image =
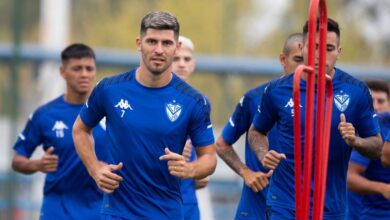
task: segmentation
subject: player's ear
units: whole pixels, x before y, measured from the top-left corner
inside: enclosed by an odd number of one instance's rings
[[[62,76],[65,80],[65,69],[64,64],[62,64],[59,69],[61,77]]]
[[[339,59],[341,52],[342,48],[341,47],[337,47],[338,54],[337,57],[337,61]]]
[[[282,52],[279,56],[279,60],[281,65],[284,67],[285,67],[286,63],[286,57]]]
[[[137,37],[136,40],[136,47],[137,51],[141,51],[141,49],[142,39],[139,37]]]

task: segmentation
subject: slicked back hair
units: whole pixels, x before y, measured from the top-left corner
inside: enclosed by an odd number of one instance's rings
[[[147,29],[152,28],[152,29],[163,30],[173,30],[176,40],[177,40],[179,36],[180,26],[178,21],[176,17],[170,13],[166,12],[156,11],[158,12],[150,12],[144,16],[141,22],[140,34],[142,38],[146,33]]]

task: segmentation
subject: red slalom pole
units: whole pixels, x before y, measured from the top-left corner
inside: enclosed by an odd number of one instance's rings
[[[293,109],[294,107],[294,152],[295,174],[295,191],[296,203],[295,201],[296,207],[296,219],[303,219],[303,200],[302,193],[303,189],[302,187],[303,183],[302,178],[302,168],[301,164],[302,160],[301,151],[302,153],[301,144],[301,121],[300,104],[296,105],[294,104]],[[303,65],[297,67],[294,75],[293,94],[293,103],[300,103],[300,81],[302,73],[305,72],[311,75],[314,71],[313,68]]]
[[[329,144],[329,137],[327,141],[325,135],[330,128],[330,122],[326,121],[325,116],[325,94],[326,72],[326,51],[327,29],[327,19],[326,1],[320,1],[319,34],[319,64],[317,88],[318,94],[317,93],[316,132],[315,155],[315,164],[313,200],[313,220],[321,220],[323,211],[324,199],[325,184],[323,183],[324,173],[326,181],[327,165],[328,158],[323,155],[328,152]],[[334,92],[329,90],[329,85],[328,90],[327,103],[329,103],[329,94]],[[330,104],[332,104],[332,97],[330,97]],[[331,108],[326,111],[331,113]],[[327,85],[331,84],[331,78]]]
[[[293,92],[294,106],[294,153],[295,173],[296,219],[302,220],[309,219],[310,209],[310,200],[312,177],[313,151],[313,137],[314,101],[315,78],[314,69],[316,58],[317,13],[320,13],[319,22],[319,42],[318,65],[317,88],[316,125],[315,162],[313,211],[312,215],[313,219],[320,220],[322,219],[324,203],[328,155],[329,149],[330,129],[333,100],[333,93],[332,82],[330,78],[326,76],[326,53],[327,21],[326,0],[312,0],[310,4],[309,13],[307,42],[308,40],[308,57],[307,66],[300,65],[295,71]],[[303,72],[307,72],[306,97],[305,132],[303,179],[302,182],[302,149],[301,136],[300,91],[300,79]],[[325,83],[327,87],[326,102],[326,107],[327,111],[325,113]]]
[[[307,74],[306,89],[306,107],[305,120],[304,153],[303,181],[302,206],[302,219],[308,219],[310,207],[310,201],[311,185],[312,173],[313,151],[314,112],[314,96],[315,74]],[[315,64],[316,46],[316,36],[317,14],[318,9],[319,5],[319,0],[312,0],[310,4],[309,12],[308,29],[308,33],[307,37],[308,43],[308,61],[307,66],[314,68]]]

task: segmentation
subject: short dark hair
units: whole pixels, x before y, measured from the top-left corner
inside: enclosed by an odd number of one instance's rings
[[[366,80],[365,82],[367,86],[368,86],[370,90],[377,92],[383,92],[387,94],[387,98],[390,99],[390,91],[388,83],[384,81],[380,80]]]
[[[339,24],[334,20],[330,18],[328,18],[328,23],[327,28],[328,32],[332,32],[336,33],[337,36],[339,40],[340,38],[340,31]],[[303,28],[304,41],[306,39],[308,31],[308,22],[307,20]],[[317,31],[319,31],[319,19],[317,19]]]
[[[174,32],[175,38],[178,39],[179,35],[180,27],[179,23],[176,17],[168,12],[164,12],[159,11],[155,12],[150,12],[144,16],[141,22],[141,24],[140,33],[142,38],[145,34],[148,28],[150,28],[160,30],[173,30]]]
[[[88,46],[84,44],[80,43],[75,43],[66,47],[61,53],[61,57],[62,63],[64,63],[73,58],[74,59],[78,59],[87,57],[92,58],[95,60],[95,54],[93,50]]]

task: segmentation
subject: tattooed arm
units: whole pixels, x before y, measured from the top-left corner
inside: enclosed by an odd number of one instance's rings
[[[277,167],[281,160],[286,158],[285,154],[281,154],[273,150],[269,151],[269,146],[267,136],[258,131],[252,124],[249,130],[248,137],[248,138],[250,146],[252,150],[255,154],[259,161],[262,163],[263,167],[273,170]]]
[[[269,182],[268,183],[268,178],[272,176],[272,172],[265,173],[261,172],[256,172],[252,170],[243,163],[237,154],[232,145],[228,144],[221,135],[216,142],[217,149],[217,153],[225,162],[232,170],[242,177],[246,185],[250,188],[255,192],[257,192],[261,190],[267,186]]]

